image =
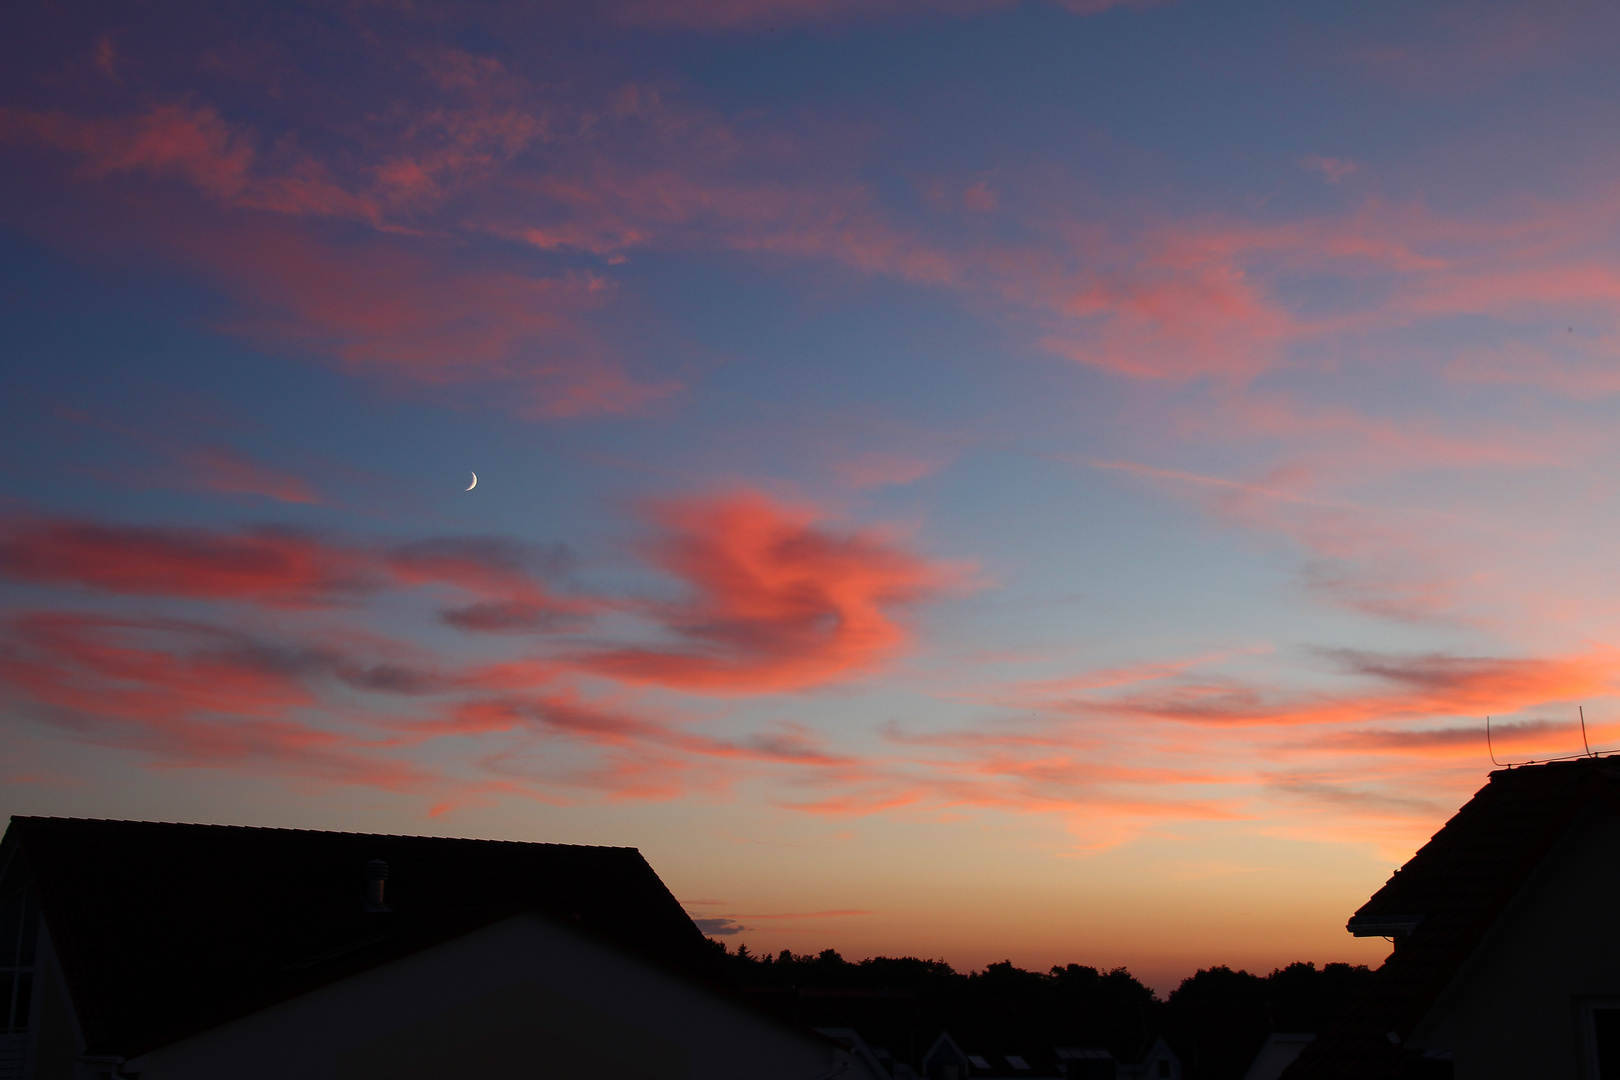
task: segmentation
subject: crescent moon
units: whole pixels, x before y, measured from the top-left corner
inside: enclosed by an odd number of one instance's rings
[[[470,491],[476,487],[478,480],[476,473],[474,471],[471,475],[473,480],[465,490]]]

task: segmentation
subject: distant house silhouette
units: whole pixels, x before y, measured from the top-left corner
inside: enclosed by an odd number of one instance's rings
[[[708,983],[714,951],[636,849],[134,822],[15,817],[0,845],[0,1077],[4,1080],[215,1080],[509,1080],[541,1076],[563,1080],[640,1080],[779,1077],[785,1080],[873,1080],[866,1065],[829,1038],[771,1017]]]
[[[1433,1077],[1604,1080],[1620,1077],[1620,757],[1532,765],[1493,772],[1488,783],[1350,919],[1348,929],[1359,936],[1390,936],[1396,947],[1363,991],[1284,1073],[1284,1079]]]

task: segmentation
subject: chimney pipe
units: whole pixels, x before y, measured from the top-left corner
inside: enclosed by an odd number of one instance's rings
[[[364,909],[367,912],[390,912],[391,908],[384,902],[384,889],[389,870],[388,863],[380,859],[374,859],[365,864],[366,884],[366,901]]]

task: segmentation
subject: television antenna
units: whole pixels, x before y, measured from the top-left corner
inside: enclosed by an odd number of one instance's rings
[[[1516,762],[1503,762],[1496,759],[1491,732],[1491,718],[1488,714],[1485,719],[1485,728],[1488,752],[1493,763],[1496,767],[1510,769],[1521,766],[1599,757],[1605,754],[1614,753],[1614,750],[1602,750],[1595,752],[1590,747],[1584,716],[1584,706],[1578,706],[1578,713],[1583,742],[1584,752],[1580,754],[1574,754],[1542,759],[1532,759]]]

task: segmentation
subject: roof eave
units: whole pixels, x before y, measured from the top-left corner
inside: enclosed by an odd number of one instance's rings
[[[1357,937],[1400,937],[1412,934],[1427,917],[1427,913],[1410,914],[1354,916],[1346,923],[1346,931]]]

